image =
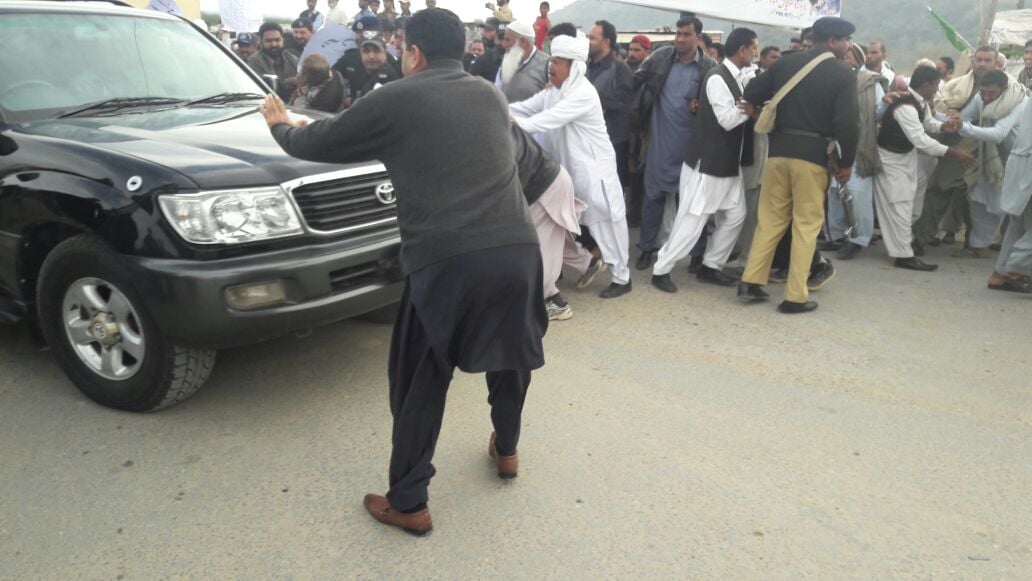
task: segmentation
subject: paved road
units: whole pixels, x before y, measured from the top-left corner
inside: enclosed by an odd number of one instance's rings
[[[209,385],[193,399],[157,415],[132,415],[99,408],[78,394],[49,359],[32,347],[23,329],[0,328],[0,577],[65,579],[386,577],[481,578],[965,578],[1030,579],[1032,567],[1032,299],[983,289],[990,262],[950,259],[938,248],[929,257],[944,264],[941,272],[925,274],[893,270],[877,251],[844,265],[813,316],[785,317],[773,305],[739,306],[729,290],[698,285],[680,267],[674,274],[682,292],[663,296],[638,275],[634,294],[610,303],[569,290],[576,318],[553,326],[546,340],[549,365],[535,376],[525,418],[521,476],[511,483],[495,478],[484,450],[490,429],[483,379],[459,375],[453,385],[431,493],[436,531],[424,540],[376,525],[362,511],[361,496],[385,488],[390,427],[384,371],[390,329],[353,321],[326,328],[303,340],[288,339],[223,353]]]

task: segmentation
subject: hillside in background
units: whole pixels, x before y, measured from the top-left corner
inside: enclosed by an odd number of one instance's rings
[[[928,13],[925,6],[929,5],[955,25],[960,33],[972,43],[976,43],[979,17],[977,0],[906,0],[843,0],[843,17],[855,24],[858,30],[853,39],[864,45],[871,40],[885,40],[889,50],[889,60],[899,72],[909,71],[920,57],[936,58],[944,55],[957,56],[956,50],[947,42],[941,29]],[[555,11],[550,18],[553,24],[566,21],[572,22],[586,30],[596,21],[604,19],[614,23],[618,30],[644,30],[675,25],[677,13],[638,7],[605,0],[578,0],[565,8]],[[787,46],[788,40],[795,32],[781,29],[758,26],[749,26],[759,33],[761,45]],[[702,17],[706,29],[728,32],[733,27],[730,22]],[[1006,0],[1001,3],[1001,9],[1014,8]],[[686,9],[690,10],[691,2],[685,2]]]

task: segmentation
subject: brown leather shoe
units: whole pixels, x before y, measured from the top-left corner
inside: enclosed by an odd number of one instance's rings
[[[432,523],[430,511],[426,508],[414,513],[403,513],[394,509],[384,495],[367,494],[364,498],[364,505],[366,509],[373,518],[381,523],[392,526],[396,526],[413,535],[424,536],[432,531]]]
[[[510,456],[499,456],[497,452],[495,444],[496,440],[496,432],[492,432],[489,443],[489,454],[491,458],[495,460],[499,477],[506,479],[512,479],[517,477],[519,459],[518,452]]]

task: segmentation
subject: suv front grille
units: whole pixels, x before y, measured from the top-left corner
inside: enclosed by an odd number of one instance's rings
[[[377,173],[305,184],[292,189],[292,195],[309,229],[320,234],[333,234],[361,230],[362,234],[389,230],[396,227],[396,206],[394,202],[385,205],[376,195],[377,187],[390,181],[386,172]]]

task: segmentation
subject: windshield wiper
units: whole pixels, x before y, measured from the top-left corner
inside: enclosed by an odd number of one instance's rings
[[[76,116],[90,112],[111,112],[129,108],[145,106],[175,105],[182,102],[182,99],[165,97],[133,97],[129,98],[122,98],[108,99],[90,104],[78,109],[63,113],[57,116],[57,118],[64,118]]]
[[[264,99],[266,95],[249,92],[225,92],[187,102],[182,106],[187,107],[200,104],[223,104],[240,101]]]

